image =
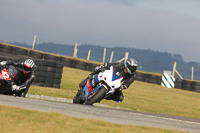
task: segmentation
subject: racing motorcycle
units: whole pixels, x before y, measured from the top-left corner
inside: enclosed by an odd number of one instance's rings
[[[88,79],[86,84],[84,88],[78,91],[78,92],[73,99],[73,103],[80,104],[92,105],[97,102],[99,102],[104,99],[105,99],[114,93],[116,89],[117,89],[121,86],[121,82],[123,79],[123,77],[118,74],[120,73],[116,73],[115,74],[114,69],[112,65],[109,70],[104,70],[104,71],[99,73],[99,74],[94,75],[93,77]]]
[[[12,90],[12,86],[16,83],[14,81],[17,79],[18,75],[18,73],[15,67],[11,65],[0,65],[0,94],[7,94],[11,95],[16,93],[16,91]]]

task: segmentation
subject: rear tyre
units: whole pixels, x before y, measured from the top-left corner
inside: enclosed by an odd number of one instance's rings
[[[93,94],[95,95],[84,103],[87,105],[92,105],[101,99],[106,93],[107,89],[106,88],[102,86],[96,94]]]

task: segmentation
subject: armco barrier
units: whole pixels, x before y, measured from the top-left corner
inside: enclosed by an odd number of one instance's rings
[[[4,60],[9,58],[14,60],[15,61],[21,61],[18,59],[23,57],[25,58],[29,57],[35,59],[37,67],[37,73],[36,78],[34,82],[34,84],[41,86],[46,86],[51,87],[60,88],[60,83],[62,76],[62,70],[63,66],[65,66],[79,69],[83,70],[94,71],[95,67],[101,64],[95,63],[94,63],[83,61],[68,57],[64,56],[59,56],[54,54],[50,54],[48,53],[35,50],[28,50],[24,48],[16,47],[8,44],[2,43],[0,43],[0,61]],[[200,82],[187,80],[176,79],[175,82],[175,88],[193,91],[198,92],[200,92]],[[136,80],[155,84],[161,84],[161,76],[154,75],[152,74],[148,74],[140,72],[136,72]]]

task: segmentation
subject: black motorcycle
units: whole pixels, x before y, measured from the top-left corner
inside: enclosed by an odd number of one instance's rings
[[[12,86],[15,85],[15,82],[18,77],[18,72],[14,66],[10,65],[0,65],[0,94],[3,94],[12,95],[20,92],[16,91],[17,90],[12,90]]]

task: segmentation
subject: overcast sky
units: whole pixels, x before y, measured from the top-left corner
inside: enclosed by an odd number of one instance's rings
[[[99,45],[109,47],[119,46],[143,49],[151,49],[156,51],[167,52],[174,54],[181,54],[186,62],[193,61],[200,62],[200,0],[0,0],[0,40],[6,42],[12,42],[16,41],[22,43],[24,42],[32,45],[34,33],[37,35],[37,39],[36,43],[48,42],[52,42],[64,44],[86,44]]]

